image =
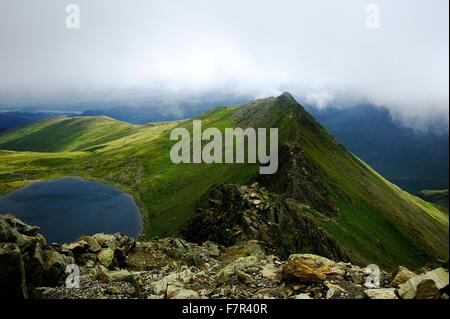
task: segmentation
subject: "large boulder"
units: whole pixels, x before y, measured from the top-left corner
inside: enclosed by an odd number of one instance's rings
[[[113,244],[114,244],[115,240],[115,238],[114,236],[110,234],[99,233],[92,236],[98,242],[101,247],[108,247]]]
[[[111,280],[109,273],[110,273],[109,270],[102,265],[101,264],[97,264],[96,266],[91,269],[89,275],[92,280],[97,280],[103,283],[109,283]]]
[[[67,265],[74,263],[73,258],[62,255],[46,246],[46,242],[43,236],[34,233],[40,228],[28,225],[10,214],[5,215],[0,215],[0,243],[1,247],[0,258],[0,286],[1,294],[5,294],[13,297],[25,298],[33,296],[34,288],[42,286],[55,286],[60,284],[66,277],[65,270]]]
[[[1,219],[5,222],[9,224],[11,230],[12,229],[13,229],[19,233],[25,235],[29,236],[33,236],[36,231],[40,228],[36,226],[32,226],[25,223],[11,214],[5,214],[1,216]],[[0,240],[2,240],[1,236]]]
[[[426,279],[421,282],[417,287],[416,295],[415,299],[438,299],[442,296],[434,281],[430,279]]]
[[[320,256],[309,254],[295,254],[290,256],[283,268],[283,275],[286,280],[294,280],[300,282],[321,282],[328,278],[337,276],[341,274],[335,262]]]
[[[420,275],[417,275],[411,278],[399,286],[398,292],[401,298],[406,299],[414,299],[416,296],[417,288],[423,281],[428,280],[432,280],[435,284],[436,288],[440,290],[448,287],[449,283],[449,275],[448,270],[442,268],[438,268]]]
[[[21,234],[18,230],[14,228],[14,225],[19,225],[21,230],[22,229],[28,230],[32,227],[29,228],[22,226],[22,222],[19,223],[17,219],[11,215],[8,214],[4,215],[0,215],[0,242],[16,243],[22,251],[29,247],[28,238],[30,234],[27,230],[26,237],[25,234]]]
[[[86,241],[82,240],[76,242],[63,244],[62,247],[61,251],[65,253],[70,253],[75,256],[79,255],[83,253],[87,250],[88,246],[88,244]]]
[[[102,248],[98,242],[94,237],[88,236],[81,236],[79,239],[79,241],[83,241],[83,242],[87,243],[87,247],[90,252],[95,253],[96,253],[102,249],[100,248]]]
[[[45,247],[41,241],[38,240],[29,245],[27,250],[22,252],[22,255],[24,262],[26,277],[26,283],[28,287],[37,287],[43,284],[45,280],[45,270],[44,251]],[[29,241],[32,242],[32,239]]]
[[[109,247],[110,248],[105,248],[101,249],[97,256],[98,258],[98,260],[104,267],[109,268],[113,265],[115,253],[115,251],[114,249]]]
[[[135,239],[132,238],[121,234],[114,234],[115,238],[115,256],[118,263],[121,264],[125,261],[127,257],[136,247],[136,243]]]
[[[391,286],[394,287],[398,287],[399,285],[404,283],[413,277],[417,275],[416,274],[405,267],[401,266],[399,266],[397,273],[393,280],[392,279]]]
[[[107,268],[114,266],[123,266],[131,251],[136,248],[136,243],[134,239],[119,233],[111,234],[98,233],[92,236],[80,236],[77,241],[72,243],[68,243],[61,245],[53,245],[53,249],[66,255],[74,258],[78,265],[82,266],[89,265],[94,266],[97,261]]]
[[[122,269],[118,270],[109,272],[109,280],[113,282],[127,281],[131,279],[129,278],[132,278],[133,274],[127,270],[125,269]]]
[[[0,243],[0,297],[21,298],[27,298],[28,294],[27,293],[25,277],[25,268],[23,263],[22,254],[17,244],[13,243]]]

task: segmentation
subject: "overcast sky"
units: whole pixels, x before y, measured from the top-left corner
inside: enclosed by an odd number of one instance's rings
[[[262,97],[290,91],[304,102],[324,106],[366,101],[389,107],[393,113],[414,121],[434,117],[448,117],[449,53],[449,31],[448,0],[393,0],[379,1],[345,0],[341,1],[261,0],[67,0],[0,0],[0,102],[39,100],[72,99],[82,100],[99,99],[105,100],[130,91],[151,92],[157,91],[180,96],[184,94],[216,92]],[[66,4],[77,3],[80,9],[80,29],[66,29]],[[368,28],[366,6],[370,3],[378,4],[380,12],[379,28]]]

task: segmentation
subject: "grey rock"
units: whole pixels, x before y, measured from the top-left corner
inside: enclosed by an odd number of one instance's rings
[[[104,267],[108,268],[112,266],[114,261],[114,249],[110,248],[102,248],[98,254],[97,257],[99,261]]]
[[[0,243],[0,297],[15,298],[27,298],[28,296],[25,278],[25,269],[21,252],[17,244],[13,243]]]
[[[378,289],[368,289],[364,291],[365,295],[370,299],[398,299],[398,298],[395,293],[395,289],[393,288],[382,288]]]
[[[411,278],[404,283],[399,285],[398,292],[401,298],[406,299],[413,299],[416,297],[417,287],[421,282],[428,279],[433,280],[436,286],[439,290],[444,288],[449,285],[449,275],[448,270],[442,268],[438,268],[420,275],[417,275]]]
[[[399,285],[404,283],[413,277],[417,275],[405,267],[401,266],[399,266],[396,276],[394,278],[391,283],[391,286],[396,287],[400,286]]]
[[[442,296],[434,281],[430,279],[425,279],[417,286],[415,299],[438,299]]]

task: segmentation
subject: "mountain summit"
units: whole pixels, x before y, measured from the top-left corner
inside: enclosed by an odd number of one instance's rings
[[[297,102],[296,101],[292,94],[286,91],[287,92],[284,92],[276,98],[279,100],[282,101],[293,101]]]
[[[241,106],[218,108],[198,116],[202,121],[202,128],[214,127],[223,130],[227,127],[279,128],[279,171],[274,175],[264,177],[258,174],[258,164],[172,164],[169,153],[172,145],[169,136],[172,128],[183,127],[192,130],[192,120],[137,126],[120,124],[104,118],[100,119],[101,125],[83,123],[94,119],[80,117],[74,122],[49,120],[0,135],[0,149],[7,145],[8,152],[0,152],[0,192],[5,193],[34,180],[55,178],[63,176],[79,176],[115,185],[132,194],[139,206],[145,223],[144,237],[179,235],[186,232],[186,225],[201,225],[202,218],[192,224],[192,220],[201,212],[213,219],[227,216],[230,226],[240,226],[245,215],[251,217],[238,192],[228,193],[228,189],[239,189],[240,186],[229,186],[226,193],[217,192],[222,184],[248,186],[258,181],[274,210],[264,211],[259,215],[280,226],[280,230],[265,236],[266,226],[256,221],[252,227],[263,237],[276,241],[278,236],[283,236],[283,249],[295,249],[315,253],[319,248],[317,242],[324,243],[335,258],[348,258],[355,263],[365,265],[374,263],[389,269],[402,265],[415,268],[448,259],[448,215],[424,201],[405,192],[386,180],[366,164],[349,152],[330,134],[287,92],[279,96],[256,100]],[[43,136],[59,137],[58,147],[52,150]],[[217,203],[211,206],[208,201],[221,201],[225,204]],[[21,151],[41,151],[35,153]]]

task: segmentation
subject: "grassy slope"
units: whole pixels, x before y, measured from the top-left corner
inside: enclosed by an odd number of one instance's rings
[[[97,146],[130,134],[136,131],[137,127],[122,122],[116,121],[106,117],[58,117],[48,120],[44,120],[28,126],[4,134],[0,136],[0,149],[20,151],[55,152],[64,151],[79,151],[87,149],[92,146]]]
[[[417,195],[428,202],[432,203],[433,205],[442,210],[448,213],[449,207],[449,196],[448,189],[445,189],[441,190],[423,190]]]
[[[325,170],[329,178],[336,181],[342,191],[350,197],[351,202],[333,195],[341,213],[338,219],[329,219],[317,213],[313,215],[314,219],[336,237],[341,246],[353,256],[354,260],[363,263],[376,263],[389,268],[399,264],[414,267],[423,265],[435,257],[448,258],[448,216],[427,203],[402,191],[387,181],[339,145],[335,140],[292,100],[269,98],[241,107],[215,109],[201,116],[204,128],[211,126],[220,128],[237,126],[280,127],[280,140],[297,142],[311,161]],[[31,180],[75,175],[111,183],[133,194],[142,211],[147,236],[174,234],[193,213],[196,201],[213,183],[244,183],[253,179],[258,170],[258,165],[236,164],[189,164],[175,165],[170,162],[169,153],[172,143],[169,139],[170,128],[182,125],[190,130],[191,122],[165,123],[149,126],[132,126],[101,118],[103,128],[95,134],[91,134],[91,127],[100,128],[93,124],[83,125],[69,136],[77,136],[70,141],[64,137],[61,142],[54,141],[58,153],[34,153],[0,152],[0,193],[5,193],[21,186]],[[45,121],[38,124],[42,129],[32,126],[14,132],[18,141],[33,140],[50,126]],[[52,144],[42,141],[32,146],[41,151],[49,149]],[[10,135],[0,136],[0,143],[6,139],[10,146],[15,142]],[[77,122],[92,121],[92,118],[77,118]],[[90,147],[90,152],[72,152]],[[111,127],[117,127],[117,132],[112,132]],[[58,129],[65,130],[64,125]]]

